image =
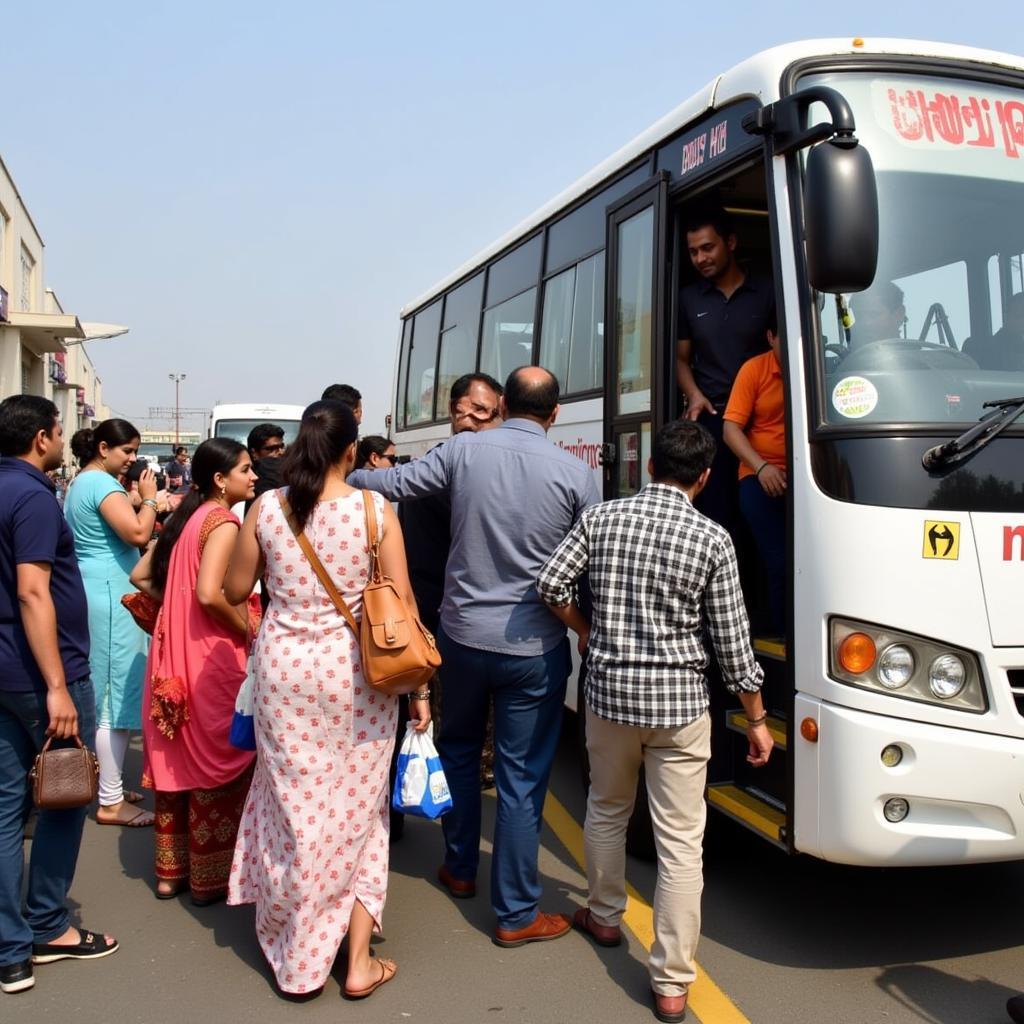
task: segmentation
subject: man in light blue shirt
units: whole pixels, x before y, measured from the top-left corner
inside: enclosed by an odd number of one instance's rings
[[[370,488],[398,502],[447,491],[450,495],[452,545],[447,564],[438,642],[443,659],[444,724],[438,746],[455,806],[443,819],[447,855],[437,877],[454,897],[474,896],[481,827],[479,767],[490,700],[494,700],[498,807],[492,861],[492,903],[498,919],[495,942],[505,947],[558,938],[571,928],[566,915],[540,913],[537,858],[542,809],[555,750],[571,661],[565,627],[543,604],[534,586],[539,570],[585,509],[601,500],[591,470],[583,462],[549,442],[545,436],[558,413],[558,381],[547,369],[525,366],[509,375],[502,401],[503,426],[490,431],[459,434],[416,461],[384,471],[359,471],[348,476],[351,486]]]

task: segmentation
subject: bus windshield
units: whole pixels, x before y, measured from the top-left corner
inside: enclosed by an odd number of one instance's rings
[[[269,422],[281,427],[284,432],[284,442],[289,445],[297,435],[300,424],[298,420],[274,418],[262,418],[260,419],[227,419],[217,420],[214,425],[214,436],[231,438],[246,446],[249,432],[258,425]]]
[[[815,75],[812,82],[832,86],[848,99],[854,111],[859,135],[875,166],[879,194],[880,238],[878,271],[870,290],[842,297],[818,295],[825,420],[832,425],[970,423],[984,414],[983,402],[1024,394],[1024,92],[1000,85],[958,78],[876,72]]]

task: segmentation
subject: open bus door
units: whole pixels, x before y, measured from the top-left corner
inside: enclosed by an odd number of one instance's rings
[[[666,373],[670,367],[665,317],[668,175],[662,174],[607,209],[607,230],[605,364],[607,372],[604,417],[604,498],[609,499],[635,495],[648,480],[647,469],[652,435],[666,415]]]

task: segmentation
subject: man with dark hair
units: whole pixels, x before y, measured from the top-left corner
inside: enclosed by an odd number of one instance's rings
[[[730,534],[693,508],[693,500],[708,482],[716,443],[701,425],[683,419],[666,424],[655,436],[648,471],[653,481],[634,497],[607,502],[587,509],[538,574],[537,589],[554,614],[578,634],[580,650],[589,653],[584,695],[590,780],[584,835],[589,891],[588,906],[577,911],[573,923],[604,947],[621,943],[620,922],[626,907],[625,838],[641,765],[644,769],[658,854],[658,878],[654,907],[655,937],[648,962],[657,1018],[663,1021],[683,1020],[688,986],[697,977],[694,957],[699,936],[706,766],[710,755],[710,716],[701,621],[706,617],[727,689],[738,696],[746,715],[750,765],[764,766],[773,746],[760,693],[764,673],[754,658]],[[573,596],[577,580],[589,570],[593,620],[588,624]]]
[[[358,472],[348,478],[353,486],[371,488],[400,501],[448,491],[451,499],[451,550],[447,563],[438,642],[442,656],[443,724],[438,746],[455,806],[442,820],[447,853],[438,880],[457,899],[474,896],[481,826],[479,767],[489,705],[493,697],[497,745],[494,769],[498,803],[493,850],[491,897],[498,921],[494,942],[506,947],[559,938],[572,926],[567,916],[538,910],[541,889],[537,860],[542,809],[559,733],[565,691],[571,664],[565,628],[542,604],[534,584],[539,569],[585,508],[599,500],[593,472],[580,460],[547,441],[546,433],[557,417],[558,382],[548,370],[524,366],[510,373],[501,402],[505,421],[499,429],[460,433],[419,460],[384,471]]]
[[[333,384],[325,388],[321,396],[321,400],[337,401],[345,405],[352,411],[358,425],[361,425],[362,415],[361,393],[355,387],[345,384]]]
[[[261,423],[254,427],[250,431],[247,438],[247,446],[251,458],[255,461],[266,458],[281,458],[287,449],[284,439],[284,429],[277,424],[267,423]]]
[[[717,444],[715,468],[698,504],[702,511],[734,533],[738,522],[737,460],[728,447],[722,444],[722,418],[735,377],[745,361],[767,350],[765,338],[767,318],[774,303],[774,290],[771,281],[746,273],[737,260],[737,238],[731,218],[722,208],[694,210],[686,222],[685,243],[692,264],[700,279],[682,288],[679,298],[677,357],[677,384],[686,401],[685,417],[701,422],[712,434]]]
[[[38,396],[15,395],[0,402],[0,990],[9,994],[34,986],[33,963],[103,957],[117,950],[117,940],[71,926],[66,901],[75,870],[87,808],[40,811],[32,844],[26,911],[22,911],[23,845],[29,794],[29,771],[48,736],[60,741],[79,737],[88,747],[95,747],[96,708],[89,672],[88,610],[71,532],[56,501],[53,483],[46,474],[62,465],[64,441],[57,406]]]

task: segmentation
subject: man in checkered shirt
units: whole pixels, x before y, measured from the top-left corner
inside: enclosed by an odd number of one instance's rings
[[[654,481],[633,497],[600,504],[587,509],[541,570],[536,587],[553,612],[578,634],[580,651],[589,652],[585,686],[587,743],[591,776],[585,827],[589,906],[576,912],[575,924],[602,946],[621,943],[620,922],[626,905],[625,839],[641,765],[645,766],[649,803],[660,858],[654,904],[655,937],[649,964],[656,1016],[663,1021],[683,1020],[687,988],[696,976],[694,957],[699,936],[706,766],[710,755],[709,699],[705,671],[709,661],[700,636],[705,617],[727,689],[738,696],[746,714],[750,765],[764,766],[773,747],[760,694],[764,673],[754,659],[733,546],[726,530],[694,509],[693,501],[709,477],[716,442],[698,423],[682,420],[667,424],[655,437],[648,471]],[[574,599],[574,584],[587,571],[593,596],[592,623],[587,623]]]

